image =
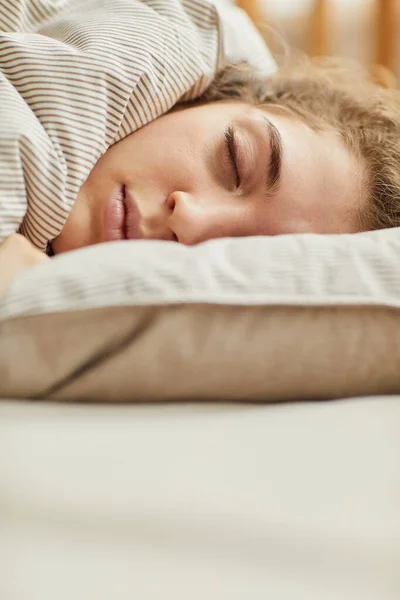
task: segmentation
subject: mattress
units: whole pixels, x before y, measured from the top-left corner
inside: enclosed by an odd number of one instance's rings
[[[0,596],[1,600],[182,599],[367,600],[394,600],[400,598],[400,435],[400,396],[384,396],[288,404],[177,404],[135,405],[55,404],[25,401],[0,401]]]

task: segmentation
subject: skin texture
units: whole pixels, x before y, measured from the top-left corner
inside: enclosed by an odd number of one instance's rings
[[[31,267],[48,261],[49,257],[35,247],[23,236],[19,234],[13,234],[6,239],[0,246],[0,295],[5,292],[14,277],[19,273]]]
[[[141,238],[149,239],[173,240],[190,246],[212,238],[291,233],[351,233],[359,230],[356,212],[362,201],[364,166],[346,147],[336,131],[315,132],[298,120],[272,109],[264,110],[239,102],[219,102],[175,110],[161,117],[109,148],[96,164],[81,188],[73,208],[62,232],[52,243],[53,251],[58,253],[105,241],[104,214],[109,199],[123,183],[137,206]],[[266,119],[276,128],[282,140],[283,150],[280,183],[264,194],[267,168],[271,160],[271,132]],[[238,173],[232,165],[224,134],[229,126],[233,128],[235,157]]]

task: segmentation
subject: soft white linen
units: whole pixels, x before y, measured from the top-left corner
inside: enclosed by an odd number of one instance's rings
[[[356,399],[327,403],[257,406],[242,405],[87,406],[2,402],[0,406],[0,544],[1,563],[0,596],[2,600],[160,600],[360,600],[398,600],[400,552],[399,438],[400,400],[399,396]]]

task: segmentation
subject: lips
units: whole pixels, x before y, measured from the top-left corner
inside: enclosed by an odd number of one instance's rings
[[[142,237],[140,229],[140,215],[138,210],[132,197],[123,184],[113,194],[106,205],[104,216],[104,235],[105,241],[115,241],[129,239],[139,239]]]

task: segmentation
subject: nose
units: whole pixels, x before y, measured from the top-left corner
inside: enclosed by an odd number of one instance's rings
[[[199,207],[196,209],[194,196],[188,193],[180,191],[173,191],[167,198],[166,202],[169,213],[168,225],[175,235],[178,242],[188,245],[193,245],[203,240],[200,237],[200,219],[195,216],[199,217]]]
[[[233,234],[229,230],[229,208],[226,204],[223,207],[221,202],[216,196],[216,194],[210,194],[213,198],[200,198],[199,196],[186,192],[178,191],[174,191],[166,198],[166,204],[169,212],[168,223],[168,227],[172,230],[176,237],[178,242],[188,245],[193,245],[209,239],[228,236]]]

